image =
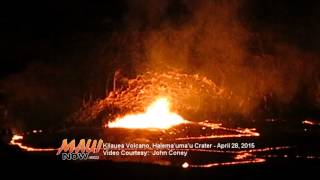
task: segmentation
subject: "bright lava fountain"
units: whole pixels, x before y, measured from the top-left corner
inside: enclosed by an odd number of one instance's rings
[[[125,115],[124,117],[118,118],[115,121],[108,123],[108,127],[113,128],[132,128],[143,129],[147,128],[162,129],[167,129],[173,126],[178,125],[183,123],[187,123],[189,122],[185,120],[179,115],[170,111],[170,103],[168,99],[166,98],[159,98],[147,108],[145,113],[137,114],[133,114]]]

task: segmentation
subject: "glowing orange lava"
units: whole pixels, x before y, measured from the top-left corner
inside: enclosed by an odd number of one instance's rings
[[[265,159],[261,158],[255,158],[252,160],[236,161],[227,162],[213,163],[206,164],[202,165],[190,165],[187,167],[200,168],[207,168],[219,166],[230,166],[235,165],[248,164],[261,163],[266,161]]]
[[[113,122],[108,123],[108,127],[113,128],[132,128],[143,129],[148,128],[163,129],[167,129],[173,126],[178,125],[183,123],[187,123],[189,122],[185,120],[179,115],[170,111],[170,103],[168,99],[166,98],[159,98],[147,108],[145,113],[136,114],[132,114],[124,116],[125,117],[118,118]]]
[[[11,145],[15,145],[20,147],[22,149],[28,151],[54,151],[58,149],[52,148],[37,148],[29,147],[24,145],[20,142],[17,142],[23,139],[23,136],[19,135],[14,135],[11,140],[10,143]]]
[[[182,168],[188,168],[189,167],[189,163],[185,162],[182,164]]]
[[[319,123],[314,120],[306,120],[302,121],[303,124],[310,125],[320,125],[320,123]]]

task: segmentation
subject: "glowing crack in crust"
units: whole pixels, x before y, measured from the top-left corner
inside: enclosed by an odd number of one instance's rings
[[[199,123],[194,123],[204,127],[211,128],[211,130],[222,130],[230,132],[234,132],[231,134],[216,134],[201,136],[195,136],[181,137],[174,139],[177,140],[202,140],[209,139],[228,138],[232,138],[251,137],[256,137],[261,135],[255,130],[257,129],[253,128],[227,128],[222,126],[222,124],[211,123],[205,122],[197,122]]]
[[[26,151],[33,151],[37,152],[44,151],[54,151],[58,149],[52,148],[35,148],[24,145],[20,142],[17,142],[23,139],[23,136],[19,135],[14,135],[11,140],[10,143],[11,145],[15,145],[22,149]]]

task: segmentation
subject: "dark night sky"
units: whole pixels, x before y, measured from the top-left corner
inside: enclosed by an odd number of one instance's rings
[[[1,18],[0,43],[1,51],[0,82],[4,82],[0,86],[1,103],[7,105],[15,118],[26,118],[30,126],[56,125],[57,119],[63,119],[79,107],[84,96],[90,92],[96,97],[103,96],[104,83],[108,75],[113,73],[114,67],[106,65],[105,72],[95,71],[98,67],[104,52],[100,51],[104,48],[104,43],[109,41],[113,33],[120,33],[128,29],[128,24],[131,20],[128,12],[132,4],[140,4],[136,1],[129,3],[123,0],[116,0],[97,3],[91,1],[71,2],[65,2],[49,1],[38,3],[12,1],[1,5]],[[238,13],[242,24],[253,34],[258,34],[263,42],[270,33],[274,36],[273,40],[283,41],[293,45],[302,51],[318,54],[320,50],[320,1],[265,0],[261,1],[248,0],[243,3],[242,7]],[[167,11],[165,18],[175,21],[181,21],[180,14],[186,14],[182,1],[172,1]],[[248,49],[257,53],[262,53],[255,48],[258,42],[253,39]],[[263,43],[264,53],[268,53],[269,43]],[[126,64],[126,60],[122,60],[116,64]],[[148,23],[139,28],[148,28]],[[92,82],[94,78],[97,82]]]
[[[50,2],[35,3],[25,2],[21,3],[13,2],[2,5],[1,14],[1,47],[3,54],[0,76],[3,78],[13,73],[16,73],[22,70],[31,62],[37,61],[47,63],[66,63],[64,57],[79,50],[88,50],[94,42],[90,42],[86,36],[97,38],[104,36],[109,33],[115,31],[120,31],[126,28],[123,21],[128,9],[126,1],[108,1],[99,3],[95,3],[88,1],[72,3],[68,2],[57,3],[56,1],[48,1]],[[240,13],[244,21],[252,31],[259,33],[261,30],[265,29],[277,32],[286,40],[293,43],[306,50],[319,52],[320,42],[318,33],[320,29],[320,2],[316,1],[294,1],[274,0],[258,1],[250,0],[245,2],[243,9]],[[179,13],[180,8],[178,2],[175,8]]]
[[[1,67],[1,76],[5,76],[12,73],[18,72],[25,68],[27,64],[34,61],[38,61],[48,63],[62,63],[66,61],[62,57],[67,56],[73,50],[79,50],[80,43],[87,44],[86,33],[97,37],[103,33],[109,32],[113,30],[119,25],[126,6],[123,2],[119,1],[107,2],[96,4],[87,2],[67,3],[68,2],[58,3],[54,1],[49,2],[35,3],[26,2],[22,3],[13,2],[2,7],[1,13],[2,13],[1,21],[2,25],[1,42],[1,48],[4,49],[5,57],[4,59],[5,65]]]

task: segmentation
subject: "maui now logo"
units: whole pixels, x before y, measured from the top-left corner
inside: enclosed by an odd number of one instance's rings
[[[89,155],[91,153],[99,153],[102,148],[103,144],[103,140],[101,139],[98,140],[100,141],[95,140],[87,139],[89,140],[81,139],[79,142],[77,146],[76,147],[75,139],[71,140],[68,144],[68,140],[67,139],[64,139],[61,146],[58,150],[56,154],[56,155],[60,155],[61,153],[62,160],[80,160],[95,159],[99,159],[99,156]]]

